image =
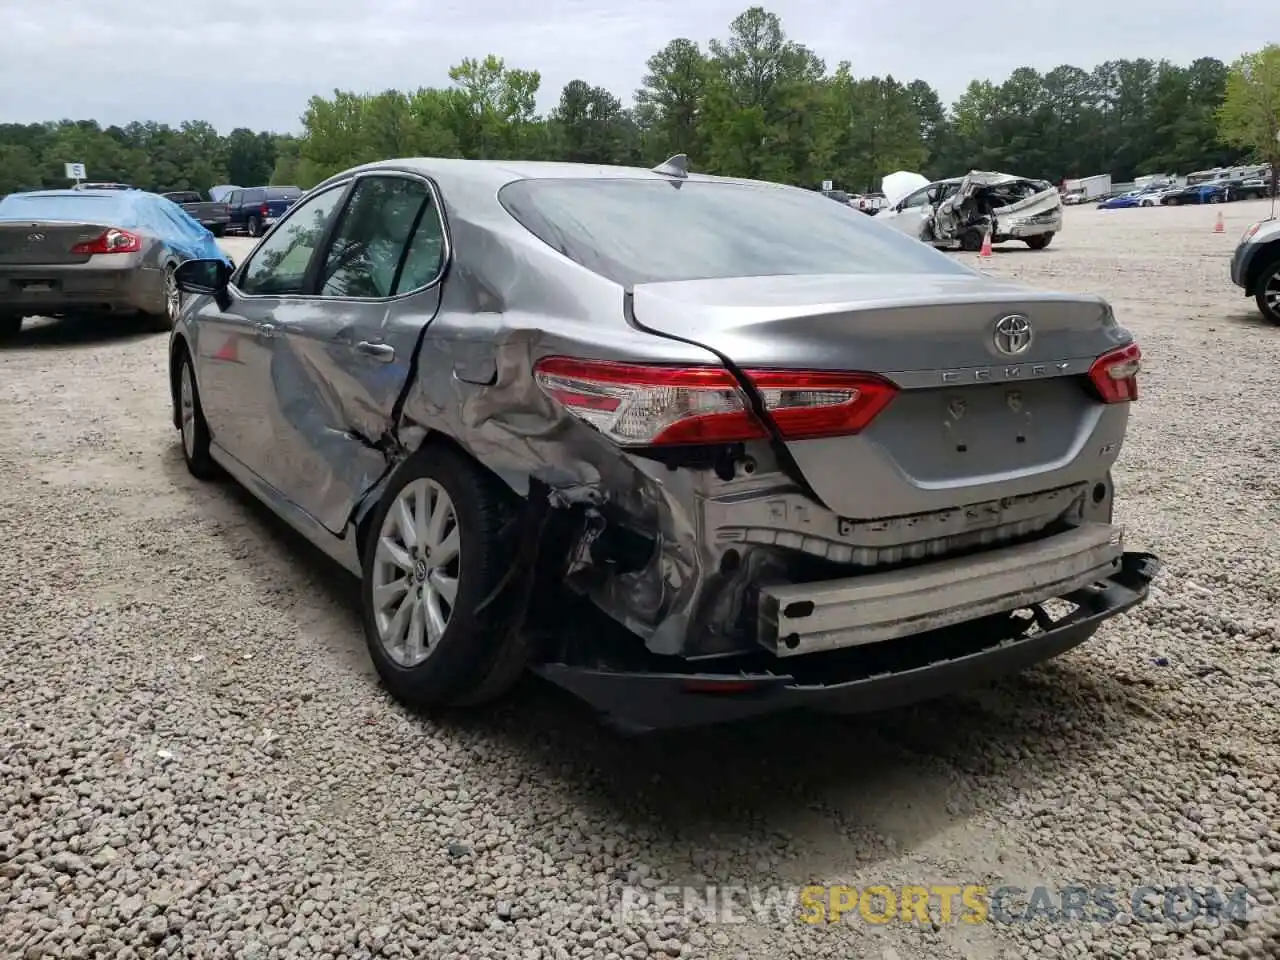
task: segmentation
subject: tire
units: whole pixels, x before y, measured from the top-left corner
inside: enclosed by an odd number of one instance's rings
[[[432,444],[406,461],[394,476],[370,519],[362,560],[362,618],[368,649],[380,679],[394,698],[408,707],[422,709],[480,704],[498,698],[519,680],[527,659],[523,637],[508,630],[500,587],[512,568],[516,552],[511,532],[511,496],[504,486],[452,448]],[[442,564],[432,567],[432,551],[411,555],[400,517],[414,517],[416,529],[425,533],[433,524],[417,517],[437,507],[442,493],[454,520],[440,524],[443,531],[452,528],[452,536],[432,538],[456,543],[456,553],[434,551]],[[407,582],[410,592],[422,591],[414,609],[394,587]],[[403,642],[383,641],[399,620],[405,625]],[[443,625],[434,639],[428,623],[437,612]],[[420,646],[410,642],[416,628],[420,628]],[[451,582],[455,603],[449,604],[446,593]],[[380,594],[392,598],[379,606]],[[483,601],[500,596],[480,610]]]
[[[213,480],[221,473],[210,455],[210,436],[207,423],[203,414],[193,366],[189,353],[184,347],[178,354],[178,367],[175,379],[174,401],[178,415],[183,455],[188,471],[199,480]]]
[[[211,233],[217,238],[222,238],[226,233],[226,224],[215,224],[210,229]]]
[[[17,337],[21,331],[24,317],[20,316],[8,315],[0,316],[0,342],[4,341]]]
[[[1264,319],[1273,324],[1280,325],[1280,256],[1263,267],[1257,279],[1255,289],[1255,300],[1258,308]]]
[[[1047,233],[1042,235],[1026,238],[1024,241],[1031,250],[1042,250],[1049,246],[1053,238],[1054,233]]]
[[[164,269],[163,283],[165,300],[163,312],[148,314],[147,319],[149,328],[158,332],[168,332],[172,330],[181,312],[182,304],[182,294],[176,283],[176,264],[169,264]]]
[[[261,221],[256,217],[250,217],[247,222],[246,231],[249,236],[255,238],[261,235]]]
[[[960,249],[966,252],[979,252],[982,247],[983,236],[979,231],[969,230],[960,235],[959,239]]]

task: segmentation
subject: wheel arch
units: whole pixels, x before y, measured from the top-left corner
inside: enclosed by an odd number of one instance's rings
[[[443,448],[451,450],[463,458],[475,468],[495,481],[495,487],[508,491],[512,502],[516,503],[525,499],[510,481],[484,463],[452,435],[439,430],[428,429],[420,441],[401,457],[362,498],[354,513],[352,523],[354,530],[357,559],[363,564],[369,528],[378,504],[391,481],[400,471],[408,468],[433,450]]]

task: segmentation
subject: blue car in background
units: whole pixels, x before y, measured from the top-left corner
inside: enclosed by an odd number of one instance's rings
[[[1186,186],[1180,190],[1172,192],[1165,198],[1164,203],[1173,206],[1190,204],[1219,203],[1228,202],[1232,197],[1230,191],[1231,182],[1226,180],[1214,180]]]
[[[1097,205],[1097,209],[1117,209],[1141,206],[1143,195],[1141,191],[1132,191],[1128,193],[1108,198],[1102,201]]]
[[[228,259],[211,233],[173,202],[158,195],[136,190],[76,190],[16,192],[0,199],[0,339],[18,334],[26,316],[109,318],[141,315],[157,330],[170,330],[180,312],[182,299],[175,277],[176,266],[189,259]]]

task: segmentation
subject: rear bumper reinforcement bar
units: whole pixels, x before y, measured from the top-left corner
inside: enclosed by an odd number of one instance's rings
[[[1112,574],[1118,568],[1123,549],[1122,528],[1094,521],[1039,541],[990,550],[965,558],[823,582],[762,587],[760,592],[759,641],[780,658],[901,638],[1019,608],[1064,595]]]

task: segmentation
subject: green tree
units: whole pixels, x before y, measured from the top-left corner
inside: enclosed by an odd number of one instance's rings
[[[635,94],[638,121],[644,132],[645,153],[648,160],[655,164],[675,154],[684,153],[695,163],[702,162],[706,146],[704,140],[705,115],[709,68],[706,57],[695,42],[678,37],[649,59],[642,87]]]
[[[1227,142],[1250,149],[1258,159],[1271,164],[1273,190],[1276,185],[1280,160],[1280,44],[1270,44],[1256,52],[1244,55],[1232,64],[1226,78],[1223,102],[1218,113],[1221,137]]]
[[[608,164],[626,164],[638,161],[639,138],[635,122],[616,97],[600,86],[591,86],[582,80],[571,80],[563,89],[558,105],[549,118],[555,151],[559,158],[573,162]]]

